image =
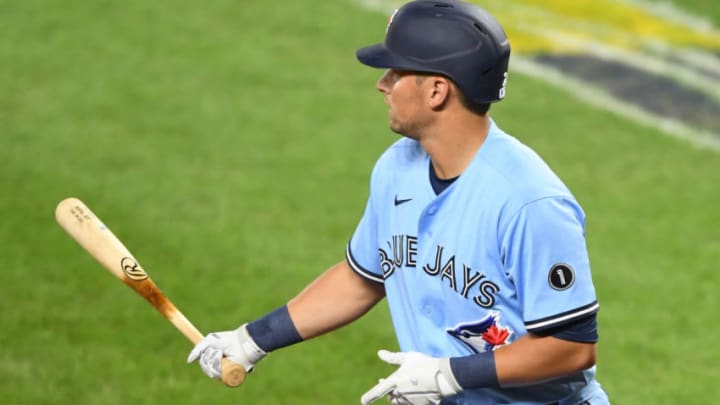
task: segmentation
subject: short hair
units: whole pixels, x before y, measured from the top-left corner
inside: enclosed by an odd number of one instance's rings
[[[491,103],[477,103],[469,100],[457,84],[449,77],[445,75],[437,73],[429,72],[413,72],[416,76],[416,80],[419,85],[426,77],[431,76],[441,76],[445,78],[455,85],[454,86],[457,91],[458,97],[461,103],[465,108],[473,113],[482,116],[486,116],[491,106]]]
[[[458,90],[458,96],[462,105],[467,109],[472,112],[479,115],[483,116],[487,115],[488,112],[491,106],[491,103],[477,103],[472,101],[468,99],[462,91],[456,86]]]

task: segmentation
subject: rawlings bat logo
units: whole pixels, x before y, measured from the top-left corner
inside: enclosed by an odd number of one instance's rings
[[[135,281],[140,281],[148,278],[148,276],[144,270],[140,266],[132,257],[123,257],[120,264],[123,271],[127,277]]]

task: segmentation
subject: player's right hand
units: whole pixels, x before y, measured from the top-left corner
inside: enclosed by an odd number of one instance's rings
[[[443,398],[457,394],[462,389],[456,381],[449,364],[449,358],[436,358],[417,352],[399,352],[395,353],[385,350],[379,350],[378,357],[387,363],[399,366],[397,370],[386,378],[379,380],[378,384],[373,387],[361,397],[361,404],[367,405],[387,395],[392,405],[436,405],[441,403]]]
[[[227,357],[231,362],[242,365],[248,373],[253,370],[254,365],[267,355],[255,342],[247,331],[247,324],[244,324],[238,328],[230,331],[214,332],[210,333],[194,347],[188,356],[187,361],[189,363],[199,359],[199,363],[202,370],[208,377],[216,379],[221,379],[221,361],[222,357]]]

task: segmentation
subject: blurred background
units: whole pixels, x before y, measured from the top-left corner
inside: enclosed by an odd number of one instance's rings
[[[353,53],[362,46],[382,40],[390,12],[402,2],[375,0],[298,0],[282,3],[225,1],[193,2],[0,0],[0,402],[8,404],[156,404],[161,403],[350,404],[392,368],[376,360],[376,349],[397,346],[384,302],[356,323],[332,334],[279,351],[264,360],[241,388],[231,390],[205,378],[197,366],[184,364],[191,344],[145,302],[113,278],[54,223],[54,206],[69,195],[83,199],[132,251],[161,289],[201,331],[230,329],[282,305],[331,264],[343,258],[344,247],[365,207],[371,168],[381,152],[398,138],[387,129],[385,104],[373,86],[381,72],[358,64]],[[504,24],[513,48],[507,99],[490,111],[501,127],[538,151],[566,182],[586,211],[588,244],[601,308],[598,377],[616,404],[720,404],[718,336],[720,233],[720,6],[715,0],[575,0],[477,1]]]

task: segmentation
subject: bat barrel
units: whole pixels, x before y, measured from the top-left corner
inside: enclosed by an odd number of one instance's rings
[[[203,339],[203,335],[172,303],[159,289],[138,262],[124,245],[102,221],[79,199],[71,197],[61,201],[56,208],[55,215],[58,224],[79,244],[94,258],[116,277],[122,281],[145,299],[192,342],[196,344]],[[244,367],[223,358],[221,370],[222,374],[222,381],[229,387],[239,386],[244,381],[245,375]]]

